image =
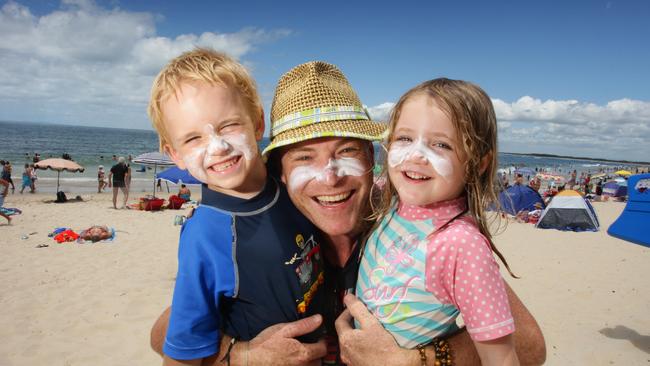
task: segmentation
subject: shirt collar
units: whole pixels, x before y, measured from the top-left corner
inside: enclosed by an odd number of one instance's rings
[[[278,183],[274,179],[269,177],[266,181],[264,188],[260,193],[250,199],[246,199],[232,196],[212,190],[205,184],[202,185],[202,195],[201,204],[213,207],[219,210],[234,214],[248,214],[264,210],[272,206],[278,197],[280,188]]]
[[[466,210],[467,206],[466,197],[464,196],[458,198],[441,202],[438,202],[423,206],[406,204],[401,202],[399,203],[397,212],[399,216],[414,221],[432,219],[436,227],[440,227]]]

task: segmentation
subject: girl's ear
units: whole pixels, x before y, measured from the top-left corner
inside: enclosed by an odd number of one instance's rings
[[[481,159],[479,170],[480,174],[482,175],[486,170],[492,158],[492,152],[490,152],[485,155]]]

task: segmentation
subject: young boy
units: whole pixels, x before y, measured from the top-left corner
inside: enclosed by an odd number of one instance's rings
[[[249,340],[270,325],[295,320],[321,311],[322,264],[314,227],[293,205],[282,185],[268,176],[256,142],[262,138],[264,127],[262,106],[253,80],[241,65],[224,54],[206,49],[197,49],[173,59],[159,74],[154,82],[148,113],[159,135],[161,147],[181,169],[188,169],[193,176],[202,182],[202,203],[182,228],[179,247],[179,263],[168,330],[164,345],[165,365],[197,364],[197,360],[216,354],[222,332],[236,339]],[[318,330],[307,339],[315,341],[319,335]]]

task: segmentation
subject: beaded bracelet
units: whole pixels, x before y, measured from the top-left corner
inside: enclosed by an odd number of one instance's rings
[[[435,365],[438,366],[444,365],[445,366],[452,366],[453,362],[451,348],[450,344],[446,340],[442,339],[434,339],[433,344],[436,358]]]

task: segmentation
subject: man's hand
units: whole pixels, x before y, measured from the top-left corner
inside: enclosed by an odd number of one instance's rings
[[[322,323],[322,316],[318,315],[313,316],[293,322],[277,324],[266,329],[248,343],[248,365],[321,365],[321,359],[327,353],[326,343],[322,338],[319,342],[311,344],[300,342],[294,338],[311,332],[317,329]],[[239,360],[246,359],[246,356],[238,355]]]
[[[369,312],[364,304],[353,295],[348,294],[344,298],[344,302],[347,308],[337,319],[335,324],[339,340],[342,361],[349,366],[380,365],[417,365],[419,359],[415,351],[402,349],[373,315]],[[360,323],[361,329],[354,329],[351,324],[354,318]]]

